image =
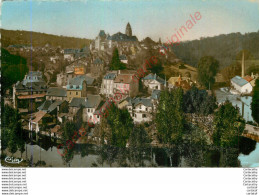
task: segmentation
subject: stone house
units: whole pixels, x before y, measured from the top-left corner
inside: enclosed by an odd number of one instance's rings
[[[67,98],[67,92],[65,88],[57,87],[52,87],[48,89],[47,92],[46,96],[46,100],[66,100]]]
[[[66,88],[67,90],[67,99],[69,102],[75,97],[86,97],[87,93],[87,86],[92,86],[94,82],[94,79],[85,75],[80,75],[82,76],[78,76],[69,80]]]

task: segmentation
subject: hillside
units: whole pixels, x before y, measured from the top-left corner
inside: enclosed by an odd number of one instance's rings
[[[181,59],[186,63],[196,67],[200,58],[204,56],[212,56],[219,60],[221,69],[234,63],[241,50],[247,50],[251,54],[249,60],[259,60],[259,31],[257,32],[243,34],[239,33],[233,33],[225,35],[225,34],[213,37],[202,38],[198,40],[183,42],[178,46],[173,46],[173,50],[176,56]],[[256,62],[255,66],[259,66],[259,61],[253,61]]]
[[[1,42],[3,47],[6,47],[10,45],[31,45],[31,42],[33,47],[43,47],[47,44],[48,44],[53,47],[56,47],[61,46],[61,48],[81,48],[90,44],[91,40],[79,38],[62,36],[47,34],[43,33],[26,31],[22,30],[23,31],[15,30],[9,30],[1,29]]]
[[[2,48],[1,49],[1,80],[2,88],[1,93],[4,94],[5,90],[12,86],[12,84],[16,83],[18,81],[23,79],[24,75],[28,72],[28,68],[26,64],[26,59],[20,56],[11,54],[6,50]]]

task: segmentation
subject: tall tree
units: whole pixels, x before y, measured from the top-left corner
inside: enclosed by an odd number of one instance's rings
[[[126,64],[125,64],[120,61],[118,48],[115,48],[113,52],[112,60],[110,64],[110,69],[113,70],[121,70],[126,69]]]
[[[214,120],[214,124],[215,128],[213,134],[213,141],[215,145],[225,147],[237,147],[239,143],[239,138],[243,132],[243,131],[245,127],[245,123],[244,119],[240,116],[238,108],[233,106],[229,101],[228,101],[221,105],[219,109],[215,114]]]
[[[149,146],[150,141],[151,141],[146,130],[145,129],[143,125],[135,125],[130,135],[129,142],[130,146],[136,148],[144,148],[148,146]]]
[[[259,111],[259,79],[257,79],[255,85],[255,87],[253,89],[253,94],[251,106],[253,119],[259,124],[259,113],[258,115]]]
[[[211,88],[215,82],[215,78],[214,78],[217,73],[219,66],[219,62],[214,58],[210,56],[206,56],[201,58],[198,64],[198,80],[200,83],[202,85],[207,89]]]
[[[75,123],[68,121],[66,122],[65,122],[62,128],[63,130],[62,137],[63,141],[67,141],[72,139],[73,135],[76,133],[78,129],[76,127]]]
[[[112,104],[108,110],[107,109],[108,114],[107,119],[108,124],[109,124],[112,131],[111,136],[111,143],[113,146],[124,147],[125,147],[128,141],[129,137],[134,125],[133,126],[133,121],[128,111],[129,110],[123,109],[121,110],[118,108],[112,103]]]
[[[164,91],[161,93],[160,100],[157,111],[155,120],[159,138],[164,144],[168,144],[170,146],[171,144],[179,142],[181,140],[184,128],[184,115],[182,106],[183,102],[183,92],[181,88],[177,88],[177,89],[172,90],[172,92]]]
[[[196,87],[194,86],[184,94],[184,102],[185,102],[183,106],[184,110],[184,112],[189,113],[194,113],[198,114],[207,115],[213,113],[213,112],[216,107],[216,99],[215,97],[208,94],[206,90],[200,90]]]
[[[2,71],[2,76],[1,80],[2,84],[2,88],[1,92],[3,95],[5,91],[12,86],[12,84],[16,83],[18,81],[23,79],[25,74],[28,72],[28,68],[26,63],[26,59],[21,57],[22,56],[10,54],[8,51],[2,48],[1,47],[2,63],[2,67],[1,65]]]

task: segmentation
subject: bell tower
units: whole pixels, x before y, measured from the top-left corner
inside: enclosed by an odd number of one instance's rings
[[[132,36],[132,31],[130,23],[127,23],[126,30],[125,29],[125,34],[128,36]]]

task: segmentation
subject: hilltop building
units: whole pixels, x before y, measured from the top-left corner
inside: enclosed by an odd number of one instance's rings
[[[125,34],[130,37],[132,36],[132,31],[130,23],[127,23],[126,30],[125,29]]]
[[[128,46],[132,46],[138,43],[138,41],[137,37],[132,35],[132,29],[130,24],[128,23],[125,30],[125,34],[124,34],[120,32],[116,33],[111,36],[108,34],[106,34],[104,30],[100,30],[100,31],[94,42],[91,43],[90,48],[91,49],[93,50],[94,49],[98,51],[104,51],[107,49],[112,49],[113,47]]]

